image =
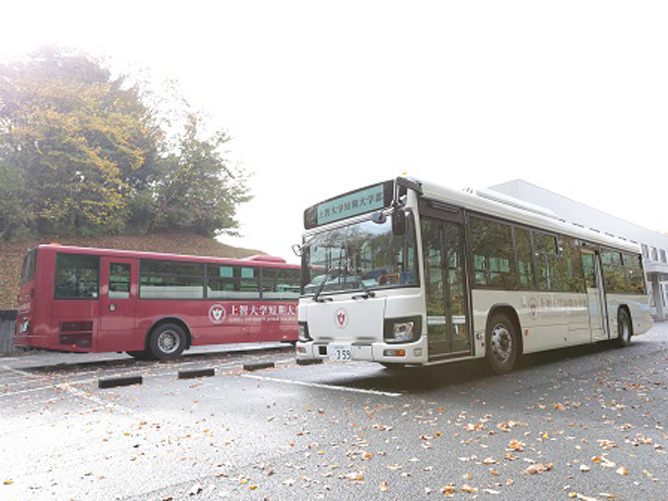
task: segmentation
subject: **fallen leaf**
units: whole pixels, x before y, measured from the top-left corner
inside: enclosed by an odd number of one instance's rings
[[[515,451],[523,451],[524,449],[525,443],[522,442],[516,439],[512,439],[509,444],[508,448]]]
[[[553,470],[553,463],[545,463],[547,464],[538,463],[536,464],[532,465],[522,472],[523,473],[531,475],[543,473],[543,472]]]
[[[628,473],[629,473],[627,468],[623,466],[619,466],[621,467],[617,468],[616,473],[620,475],[628,475]]]
[[[445,486],[441,489],[443,494],[447,496],[452,497],[456,493],[456,489],[455,486],[451,485],[446,485],[448,486]]]

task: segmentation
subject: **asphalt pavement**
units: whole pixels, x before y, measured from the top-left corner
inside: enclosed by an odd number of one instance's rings
[[[668,324],[662,322],[624,349],[600,344],[527,356],[516,372],[495,377],[482,363],[463,363],[421,370],[389,371],[374,363],[331,363],[297,366],[291,347],[237,347],[229,351],[196,354],[171,363],[136,362],[123,355],[86,355],[38,354],[0,358],[0,432],[4,455],[0,459],[0,499],[125,499],[129,500],[282,499],[440,499],[444,497],[506,499],[666,499],[668,384]],[[142,375],[143,384],[102,390],[96,385],[101,377]],[[177,373],[185,369],[213,369],[213,376],[182,380]],[[271,362],[271,368],[249,371],[245,364]]]

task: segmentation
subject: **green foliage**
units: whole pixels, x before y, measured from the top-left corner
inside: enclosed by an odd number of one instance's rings
[[[224,132],[217,132],[211,138],[205,139],[200,138],[201,119],[197,114],[191,114],[188,118],[184,133],[180,139],[177,151],[162,160],[162,176],[156,188],[158,207],[155,219],[155,230],[187,229],[208,236],[223,232],[230,234],[237,234],[234,230],[239,224],[234,218],[237,206],[250,199],[243,172],[233,172],[227,165],[220,150],[230,139]]]
[[[243,173],[230,172],[217,149],[229,140],[225,134],[219,133],[208,139],[199,138],[200,118],[192,114],[183,129],[177,132],[177,152],[160,154],[168,149],[161,125],[169,123],[158,111],[148,92],[142,92],[141,85],[130,86],[126,77],[112,78],[110,72],[84,54],[45,47],[25,61],[18,61],[0,66],[0,236],[6,239],[25,233],[38,234],[89,235],[99,233],[139,232],[184,229],[207,235],[233,230],[239,225],[234,218],[237,205],[249,199]]]
[[[24,200],[25,192],[25,188],[23,178],[18,170],[14,168],[10,165],[0,161],[0,237],[7,239],[24,237],[27,231],[30,221],[29,213],[25,205],[16,201]]]

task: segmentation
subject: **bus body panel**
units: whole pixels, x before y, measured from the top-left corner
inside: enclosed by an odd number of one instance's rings
[[[100,278],[99,327],[96,333],[97,345],[95,351],[139,351],[143,349],[142,333],[136,329],[136,317],[138,290],[138,259],[102,256],[100,264]],[[113,277],[120,267],[128,272],[125,287],[119,287],[118,277]]]
[[[325,358],[329,352],[328,343],[364,343],[366,338],[381,340],[373,343],[371,353],[365,352],[360,358],[384,363],[429,364],[485,356],[487,324],[493,312],[500,308],[517,320],[522,352],[529,353],[617,338],[618,311],[621,306],[629,309],[634,335],[645,333],[652,325],[648,298],[642,292],[645,287],[638,245],[565,222],[548,210],[516,200],[499,200],[477,193],[458,191],[420,180],[396,178],[393,201],[374,206],[375,213],[348,212],[348,202],[379,188],[375,185],[332,198],[308,208],[305,213],[302,296],[299,303],[299,321],[304,323],[312,339],[302,339],[297,344],[297,358]],[[399,295],[397,291],[369,281],[379,269],[372,258],[381,254],[378,237],[387,219],[393,218],[397,210],[403,211],[407,220],[413,216],[416,235],[418,287],[413,294]],[[383,320],[369,301],[361,301],[353,313],[372,317],[377,329],[380,323],[404,315],[419,315],[422,319],[422,337],[415,343],[384,344],[381,332],[352,332],[347,336],[325,334],[324,326],[333,324],[343,293],[359,295],[368,288],[387,298]],[[387,348],[405,349],[410,360],[389,359],[384,355]],[[396,242],[388,235],[386,254],[406,259],[404,252],[396,254]],[[470,324],[470,347],[466,347],[460,334],[467,329]],[[378,225],[376,231],[368,230],[368,220]],[[439,350],[435,358],[427,352],[430,348]],[[367,284],[355,285],[357,276]],[[360,251],[366,245],[370,251],[367,255]],[[345,228],[359,228],[357,235]],[[364,245],[358,242],[363,233]],[[592,266],[587,275],[586,264]]]
[[[383,342],[383,324],[386,299],[377,297],[365,300],[339,299],[324,303],[314,303],[305,307],[307,321],[309,325],[309,331],[314,338],[322,341],[343,342],[350,342],[357,341],[364,343]],[[308,317],[309,306],[312,310],[315,305],[319,314],[310,318]]]
[[[609,313],[611,325],[611,338],[616,338],[618,334],[617,330],[618,318],[618,309],[622,305],[627,307],[631,316],[631,320],[633,329],[633,334],[637,335],[645,333],[651,328],[653,324],[651,320],[649,299],[646,295],[614,294],[607,294],[607,305]]]
[[[590,342],[589,320],[586,295],[574,293],[557,293],[533,291],[496,291],[480,289],[474,289],[472,293],[475,310],[475,327],[478,337],[484,337],[490,312],[493,308],[506,306],[511,308],[516,312],[523,341],[523,353],[529,353],[583,343]]]
[[[14,345],[51,350],[85,352],[120,351],[137,352],[145,350],[147,337],[153,326],[162,321],[177,319],[182,322],[191,336],[190,345],[198,345],[271,341],[295,341],[297,337],[297,299],[270,299],[274,297],[290,297],[284,291],[266,292],[267,300],[232,301],[219,299],[146,299],[140,298],[140,275],[141,259],[176,261],[188,263],[209,264],[271,270],[298,270],[298,266],[285,264],[282,260],[269,257],[255,261],[245,260],[196,257],[47,245],[38,247],[34,278],[21,284]],[[56,254],[92,256],[99,258],[99,285],[94,297],[82,299],[55,299]],[[272,285],[262,281],[262,287]]]
[[[386,342],[384,338],[385,321],[396,319],[419,317],[424,309],[424,296],[419,288],[407,288],[396,290],[389,290],[372,298],[364,299],[358,294],[345,294],[332,297],[331,301],[319,303],[311,299],[301,301],[299,307],[299,322],[307,323],[312,342],[299,344],[310,354],[309,358],[330,358],[335,355],[329,347],[351,346],[351,360],[361,360],[385,363],[398,362],[408,364],[418,364],[425,363],[427,359],[427,347],[425,334],[426,322],[421,321],[421,336],[414,342],[401,345],[407,347],[405,355],[400,356],[388,355],[386,351],[396,349],[396,344]]]

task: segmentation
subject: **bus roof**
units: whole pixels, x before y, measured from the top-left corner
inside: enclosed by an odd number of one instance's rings
[[[53,243],[49,244],[38,245],[38,249],[53,252],[64,251],[75,254],[92,254],[96,255],[123,258],[156,259],[161,259],[178,260],[196,262],[211,262],[228,264],[249,265],[271,268],[300,268],[299,264],[288,264],[286,260],[278,256],[257,255],[244,258],[226,258],[206,256],[200,256],[176,254],[139,251],[110,249],[89,247],[67,246]]]
[[[467,191],[459,191],[434,183],[417,179],[411,179],[421,185],[423,198],[444,201],[472,211],[497,217],[529,226],[577,238],[592,243],[637,253],[640,253],[640,246],[635,242],[611,235],[560,219],[558,215],[549,209],[489,190]]]

